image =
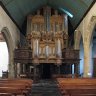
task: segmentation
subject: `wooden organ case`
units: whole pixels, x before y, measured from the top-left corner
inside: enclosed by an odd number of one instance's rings
[[[18,62],[20,67],[22,64],[22,68],[19,70],[24,70],[16,73],[20,74],[22,73],[26,74],[26,72],[30,73],[30,74],[29,78],[33,73],[33,77],[35,78],[37,77],[44,78],[42,77],[47,78],[47,76],[50,72],[50,76],[48,77],[52,77],[55,74],[71,74],[72,68],[72,64],[74,64],[75,68],[74,67],[74,71],[77,75],[79,72],[79,54],[79,50],[75,50],[68,47],[68,18],[66,14],[61,14],[56,10],[48,6],[46,6],[37,11],[35,15],[29,15],[27,18],[27,31],[26,38],[28,42],[27,50],[26,48],[19,48],[15,50],[15,54],[14,58],[16,66],[17,66]],[[34,71],[31,73],[32,69]],[[48,72],[45,71],[47,70]],[[67,72],[64,71],[69,71]]]

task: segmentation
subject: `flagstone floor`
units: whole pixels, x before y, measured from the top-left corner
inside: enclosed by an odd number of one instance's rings
[[[30,96],[61,96],[58,88],[57,85],[56,81],[50,80],[41,80],[37,83],[34,83],[32,87],[32,95]]]

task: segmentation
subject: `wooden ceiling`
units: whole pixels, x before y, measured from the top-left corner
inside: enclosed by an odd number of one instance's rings
[[[36,10],[45,5],[48,5],[67,14],[68,11],[68,13],[70,22],[74,30],[76,28],[84,16],[87,12],[90,7],[95,3],[95,0],[0,0],[8,11],[11,16],[20,28],[22,27],[22,23],[23,24],[25,19],[28,14],[32,14],[32,12],[36,11]],[[73,18],[70,17],[70,14],[73,15]]]

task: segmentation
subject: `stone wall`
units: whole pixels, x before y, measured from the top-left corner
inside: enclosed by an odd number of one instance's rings
[[[91,45],[92,41],[94,28],[96,24],[96,2],[82,21],[78,27],[75,32],[75,36],[74,37],[75,43],[74,48],[77,49],[78,49],[79,44],[78,46],[79,43],[80,45],[80,39],[77,38],[80,36],[80,33],[83,40],[84,54],[84,77],[91,77],[92,76],[91,72],[92,74],[92,66],[93,68],[92,63],[92,43]]]
[[[14,63],[14,47],[15,49],[20,39],[20,32],[16,25],[14,23],[4,10],[0,5],[0,32],[2,32],[4,36],[8,46],[9,56],[9,77],[11,78],[15,76]]]

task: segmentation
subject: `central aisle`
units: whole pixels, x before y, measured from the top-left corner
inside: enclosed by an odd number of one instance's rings
[[[33,84],[32,89],[32,96],[61,96],[58,89],[56,82],[57,81],[47,80],[41,80],[37,83]]]

